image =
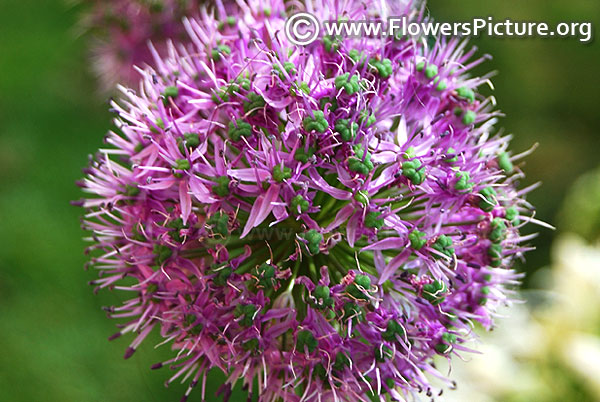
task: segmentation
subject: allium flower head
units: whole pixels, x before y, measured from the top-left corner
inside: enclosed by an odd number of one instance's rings
[[[238,382],[265,401],[326,401],[403,400],[439,392],[429,384],[430,377],[446,378],[433,367],[434,356],[450,357],[468,351],[474,321],[491,328],[496,307],[505,303],[519,276],[510,266],[527,249],[518,228],[532,219],[531,209],[514,183],[522,174],[515,156],[507,150],[509,138],[492,133],[497,113],[477,89],[489,79],[468,76],[469,70],[485,58],[475,59],[463,40],[426,38],[348,39],[326,37],[306,47],[293,46],[282,32],[288,10],[280,0],[249,0],[225,15],[220,1],[213,11],[202,10],[201,19],[184,21],[190,44],[169,46],[167,55],[154,51],[154,68],[143,69],[140,90],[122,88],[123,99],[113,103],[118,131],[107,135],[108,148],[97,153],[81,186],[92,196],[81,202],[86,209],[85,228],[92,232],[93,265],[102,273],[93,283],[98,287],[129,291],[133,298],[110,310],[111,316],[128,320],[116,335],[137,334],[124,356],[131,356],[150,331],[158,331],[173,348],[174,358],[158,365],[176,370],[171,380],[189,378],[190,390],[200,382],[203,395],[207,371],[217,367],[228,376],[221,390],[226,397]],[[310,1],[292,6],[314,13],[321,20],[409,15],[415,21],[423,20],[422,9],[402,2]],[[233,24],[222,24],[230,14],[237,16]]]

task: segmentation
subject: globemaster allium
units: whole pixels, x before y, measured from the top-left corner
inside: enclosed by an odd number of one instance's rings
[[[154,51],[155,67],[139,70],[143,78],[138,91],[121,87],[123,99],[112,103],[117,130],[106,137],[108,147],[97,152],[81,185],[90,196],[80,202],[86,210],[83,226],[91,232],[91,264],[101,272],[94,286],[130,292],[132,298],[108,311],[113,318],[126,319],[115,336],[136,334],[124,357],[130,357],[149,333],[157,330],[174,351],[173,359],[157,364],[176,370],[169,382],[179,379],[190,381],[184,400],[198,383],[204,398],[207,371],[217,367],[228,376],[220,391],[227,398],[238,382],[262,401],[322,401],[409,400],[436,393],[429,379],[446,377],[435,369],[433,359],[467,352],[474,321],[491,328],[496,307],[509,302],[510,290],[520,278],[510,266],[528,248],[518,229],[532,219],[532,209],[515,185],[522,176],[517,156],[507,150],[509,138],[492,134],[497,113],[478,89],[489,77],[469,77],[469,70],[481,62],[462,40],[425,38],[349,39],[326,37],[304,48],[290,44],[282,32],[288,10],[280,0],[247,1],[234,6],[217,5],[214,11],[203,10],[201,20],[184,20],[191,45],[170,45],[167,55]],[[424,21],[422,10],[401,2],[310,1],[292,6],[314,13],[321,20],[407,15],[414,21]]]

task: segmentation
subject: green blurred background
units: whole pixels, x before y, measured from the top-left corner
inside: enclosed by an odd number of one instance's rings
[[[59,0],[0,0],[0,346],[0,401],[177,401],[184,390],[181,386],[163,387],[169,370],[150,371],[148,366],[170,355],[166,347],[153,350],[151,339],[128,361],[121,359],[129,338],[108,342],[106,338],[115,332],[114,323],[106,318],[100,307],[120,302],[119,295],[103,292],[96,296],[86,284],[96,273],[84,271],[83,241],[79,223],[81,210],[69,205],[69,201],[82,196],[74,184],[87,162],[87,156],[99,147],[111,121],[106,100],[97,94],[95,82],[87,67],[86,39],[77,36],[74,26],[82,9]],[[599,129],[600,49],[598,41],[585,45],[573,39],[503,39],[482,37],[473,41],[483,53],[491,53],[495,58],[478,69],[478,74],[497,69],[494,94],[500,107],[508,116],[500,121],[507,133],[514,133],[513,151],[522,151],[539,141],[540,147],[527,161],[525,185],[541,180],[545,184],[528,197],[538,209],[537,218],[558,225],[558,232],[542,229],[534,243],[538,249],[529,254],[527,264],[520,269],[532,272],[549,264],[552,240],[562,229],[558,212],[567,191],[578,176],[599,165],[600,141]],[[430,0],[429,11],[440,21],[453,21],[489,16],[518,20],[571,21],[591,20],[600,27],[600,2],[584,0],[561,1],[533,0],[528,1]],[[212,377],[208,388],[215,390],[220,378]]]

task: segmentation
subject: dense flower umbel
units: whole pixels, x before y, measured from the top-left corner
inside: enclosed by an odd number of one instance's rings
[[[119,133],[108,134],[109,149],[100,150],[81,185],[92,196],[81,202],[86,209],[85,227],[92,232],[92,265],[102,272],[94,285],[132,292],[133,298],[110,311],[112,317],[129,319],[118,334],[137,333],[125,356],[129,357],[155,327],[176,352],[176,357],[164,363],[177,371],[170,381],[190,378],[190,389],[205,380],[207,371],[216,366],[229,376],[221,391],[226,396],[241,381],[266,401],[401,400],[432,392],[428,376],[445,377],[434,369],[432,358],[467,351],[465,343],[473,338],[470,325],[476,321],[490,328],[496,307],[504,302],[519,276],[509,267],[527,249],[517,229],[532,219],[531,209],[514,183],[522,174],[516,162],[521,156],[507,153],[508,138],[490,134],[497,114],[477,90],[488,78],[468,78],[467,71],[484,59],[469,61],[474,52],[459,40],[367,39],[326,38],[305,48],[292,46],[283,35],[284,3],[274,0],[242,2],[234,24],[224,24],[223,12],[202,12],[202,19],[184,21],[192,45],[171,46],[164,58],[154,51],[155,68],[144,70],[140,91],[123,88],[124,100],[113,103]],[[423,14],[409,5],[334,1],[304,4],[321,19],[368,17],[407,14],[420,21]]]

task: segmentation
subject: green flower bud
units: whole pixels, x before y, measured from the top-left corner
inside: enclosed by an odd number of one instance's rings
[[[211,98],[215,104],[220,104],[223,102],[228,102],[230,99],[230,88],[232,87],[225,87],[215,90],[215,92],[211,94]]]
[[[165,124],[162,118],[158,117],[155,122],[155,123],[156,127],[151,127],[150,126],[150,131],[154,133],[159,133],[159,132],[158,129],[164,130],[165,128]],[[156,126],[157,127],[159,128],[157,129]]]
[[[194,149],[198,147],[200,143],[199,135],[195,133],[185,133],[183,137],[183,139],[179,138],[178,139],[178,147],[182,154],[185,154],[185,149]]]
[[[455,183],[454,187],[456,190],[470,192],[474,184],[469,181],[470,180],[470,176],[468,172],[466,172],[458,171],[457,173],[456,171],[456,176],[459,180]]]
[[[392,349],[384,345],[375,348],[375,359],[379,362],[383,362],[393,357],[394,355]]]
[[[369,277],[365,275],[359,274],[355,276],[354,282],[346,287],[346,292],[354,298],[360,300],[368,300],[367,292],[371,289],[371,281]]]
[[[325,119],[323,111],[318,110],[313,112],[313,117],[307,115],[303,120],[303,126],[306,131],[310,132],[314,130],[318,132],[323,133],[327,130],[328,126],[328,121]]]
[[[174,86],[169,86],[164,89],[164,90],[162,94],[163,98],[163,102],[166,107],[169,103],[169,98],[175,98],[178,96],[179,92],[178,88]]]
[[[434,346],[434,347],[437,352],[441,354],[445,354],[449,352],[451,350],[451,346],[443,343],[439,343]]]
[[[246,96],[247,100],[243,104],[243,109],[245,113],[255,114],[258,110],[265,108],[266,103],[263,97],[258,94],[254,92],[249,92]]]
[[[409,233],[408,237],[410,241],[412,249],[419,250],[426,244],[427,240],[424,238],[426,234],[427,233],[421,232],[420,231],[416,229]]]
[[[349,367],[350,365],[350,360],[344,353],[340,352],[336,354],[336,356],[335,361],[333,365],[333,369],[337,371],[342,371],[345,367]]]
[[[334,131],[340,134],[342,141],[348,142],[354,139],[359,128],[358,124],[355,122],[351,122],[346,119],[340,119],[335,122]]]
[[[370,211],[372,212],[367,213],[365,217],[364,223],[366,227],[371,228],[381,229],[383,227],[384,223],[384,219],[379,217],[383,214],[380,212],[374,211]]]
[[[222,212],[213,214],[207,221],[206,220],[207,224],[211,225],[213,232],[221,235],[225,238],[229,233],[229,216]]]
[[[494,218],[491,223],[491,231],[488,237],[493,243],[499,243],[506,238],[506,234],[507,228],[505,224],[503,219],[499,218]]]
[[[329,110],[330,112],[334,112],[338,109],[337,99],[333,97],[324,97],[319,100],[320,109],[321,108],[324,112],[326,107],[329,103]]]
[[[303,238],[307,241],[307,247],[311,254],[315,255],[320,252],[320,244],[323,239],[323,235],[314,229],[311,229],[305,233],[299,236]]]
[[[298,93],[297,90],[299,89],[303,92],[308,95],[310,94],[310,89],[307,83],[303,81],[301,82],[296,81],[290,88],[290,94],[295,97]]]
[[[508,174],[512,173],[514,167],[511,161],[509,155],[505,152],[503,152],[498,155],[497,160],[498,165],[504,172]]]
[[[272,288],[278,283],[278,279],[276,277],[276,271],[275,266],[270,264],[264,263],[253,270],[253,275],[257,280],[258,286],[268,289]]]
[[[356,192],[354,196],[354,199],[363,205],[368,205],[369,203],[370,202],[368,193],[364,190],[360,190]]]
[[[258,339],[254,338],[252,338],[244,343],[242,346],[245,351],[257,351],[259,348],[260,347]]]
[[[178,170],[186,170],[190,169],[190,162],[186,159],[177,159],[174,168]]]
[[[283,64],[283,68],[288,75],[289,77],[293,76],[297,74],[297,69],[296,69],[294,64],[290,62],[284,62]],[[273,69],[278,75],[281,80],[285,80],[286,79],[285,75],[279,66],[280,65],[274,64]]]
[[[218,183],[212,187],[212,191],[217,195],[221,197],[227,197],[230,193],[229,187],[230,181],[229,177],[227,176],[220,176],[214,180]]]
[[[414,185],[420,185],[425,181],[426,175],[424,168],[419,160],[415,159],[402,163],[402,172],[403,176],[407,177]]]
[[[494,243],[492,244],[491,244],[488,250],[488,255],[490,259],[490,265],[493,267],[498,267],[501,265],[502,261],[503,249],[501,245],[502,244]]]
[[[333,36],[327,35],[329,36],[324,36],[322,40],[324,46],[327,52],[331,53],[337,51],[339,48],[340,42],[339,38]]]
[[[456,151],[455,149],[450,147],[450,148],[447,149],[446,154],[449,155],[455,155],[452,157],[448,157],[443,160],[448,163],[453,163],[458,161],[458,155],[456,155]]]
[[[146,292],[149,294],[151,294],[155,293],[158,289],[158,285],[155,283],[149,283],[146,288]]]
[[[309,147],[307,151],[306,152],[303,146],[300,146],[296,151],[294,155],[294,159],[303,163],[307,163],[310,157],[314,155],[315,150],[313,147]]]
[[[366,110],[362,110],[359,115],[359,119],[358,120],[361,125],[364,125],[365,128],[371,127],[376,121],[374,114],[369,114]]]
[[[455,251],[452,247],[453,242],[451,238],[443,234],[438,237],[436,241],[431,247],[440,253],[441,253],[449,257],[452,257]],[[436,258],[440,258],[437,255]]]
[[[413,159],[415,156],[415,148],[411,146],[412,147],[407,148],[405,152],[403,153],[402,157],[406,160]]]
[[[211,50],[211,58],[216,62],[217,62],[221,61],[222,57],[222,55],[227,55],[227,56],[231,54],[231,49],[229,46],[225,45],[219,45]]]
[[[431,79],[437,75],[438,73],[438,68],[437,66],[433,64],[429,64],[425,69],[425,76],[430,79]]]
[[[231,139],[236,142],[240,140],[242,136],[247,137],[251,136],[252,132],[252,126],[246,122],[241,119],[237,119],[236,121],[230,121],[228,127],[228,134]]]
[[[473,103],[475,99],[475,94],[473,90],[465,87],[461,87],[456,89],[457,95],[461,98],[466,100],[470,103]]]
[[[171,257],[173,252],[168,246],[159,244],[155,244],[153,248],[153,252],[156,256],[156,262],[158,265],[162,265],[167,259]]]
[[[292,176],[291,171],[292,173],[291,168],[287,167],[282,167],[279,165],[277,165],[273,167],[272,176],[274,180],[278,182],[282,182],[287,179],[290,179]]]
[[[477,116],[475,112],[473,111],[469,110],[467,111],[466,111],[463,117],[462,121],[464,125],[470,125],[474,123],[475,121]]]
[[[298,332],[296,344],[296,349],[303,353],[307,350],[311,354],[318,346],[318,341],[309,330],[302,330]]]
[[[480,191],[480,195],[482,199],[480,200],[478,205],[483,211],[487,212],[491,212],[497,204],[496,198],[497,194],[495,190],[491,187],[486,187]]]
[[[237,84],[243,89],[247,91],[250,91],[251,87],[251,81],[247,78],[240,76],[236,81]]]
[[[388,321],[386,331],[382,335],[383,339],[391,342],[395,341],[399,338],[403,338],[405,335],[405,331],[402,326],[393,320]]]
[[[216,273],[215,277],[213,279],[213,283],[217,286],[225,286],[227,282],[227,281],[232,274],[233,273],[233,269],[229,266],[225,266],[217,270]]]
[[[349,302],[344,304],[343,309],[343,318],[346,319],[352,318],[353,322],[359,321],[362,319],[363,311],[362,307],[359,306],[351,302]]]
[[[297,212],[299,208],[301,213],[303,213],[307,211],[309,209],[310,205],[308,201],[304,197],[300,195],[296,195],[291,201],[291,206],[292,211]]]
[[[519,215],[518,210],[514,207],[507,207],[505,211],[505,218],[509,221],[514,225],[518,225],[520,223],[518,217]]]
[[[316,303],[312,303],[314,308],[321,309],[327,308],[333,306],[334,300],[330,296],[330,291],[329,287],[320,285],[315,288],[313,292],[313,297],[316,299]]]
[[[169,231],[169,236],[174,240],[178,242],[182,242],[183,240],[182,236],[181,236],[180,232],[182,229],[187,227],[187,225],[183,226],[183,221],[180,217],[169,222],[166,226],[167,227],[174,230]]]
[[[447,291],[447,286],[442,282],[437,280],[432,283],[423,285],[422,290],[422,297],[428,301],[433,305],[437,305],[441,303],[445,300],[445,294]]]
[[[392,75],[393,71],[391,60],[387,58],[383,59],[384,60],[371,59],[369,63],[370,66],[375,69],[377,73],[381,78],[386,79]]]
[[[338,76],[334,78],[335,87],[339,90],[343,88],[348,95],[352,95],[359,91],[360,86],[359,83],[359,75],[355,74],[351,76],[349,72]]]
[[[313,375],[323,380],[326,380],[327,376],[327,371],[324,366],[320,363],[317,363],[314,367],[313,371]]]
[[[360,173],[364,175],[368,175],[371,170],[375,167],[371,161],[371,155],[369,152],[365,152],[361,144],[358,144],[353,147],[356,157],[349,158],[348,163],[349,169],[356,172]]]
[[[366,57],[365,53],[362,51],[359,52],[357,49],[351,49],[348,54],[351,59],[360,66],[362,67],[364,64]]]
[[[442,335],[442,342],[435,345],[435,348],[438,353],[443,354],[448,353],[452,348],[452,344],[456,342],[457,339],[455,334],[447,333],[447,332]]]
[[[137,185],[126,184],[125,187],[124,195],[128,196],[129,197],[134,197],[138,195],[139,195],[140,191],[141,191]]]
[[[259,309],[255,304],[240,305],[238,304],[234,312],[234,316],[237,318],[242,318],[239,320],[239,324],[245,327],[249,327],[252,326],[255,318]]]

